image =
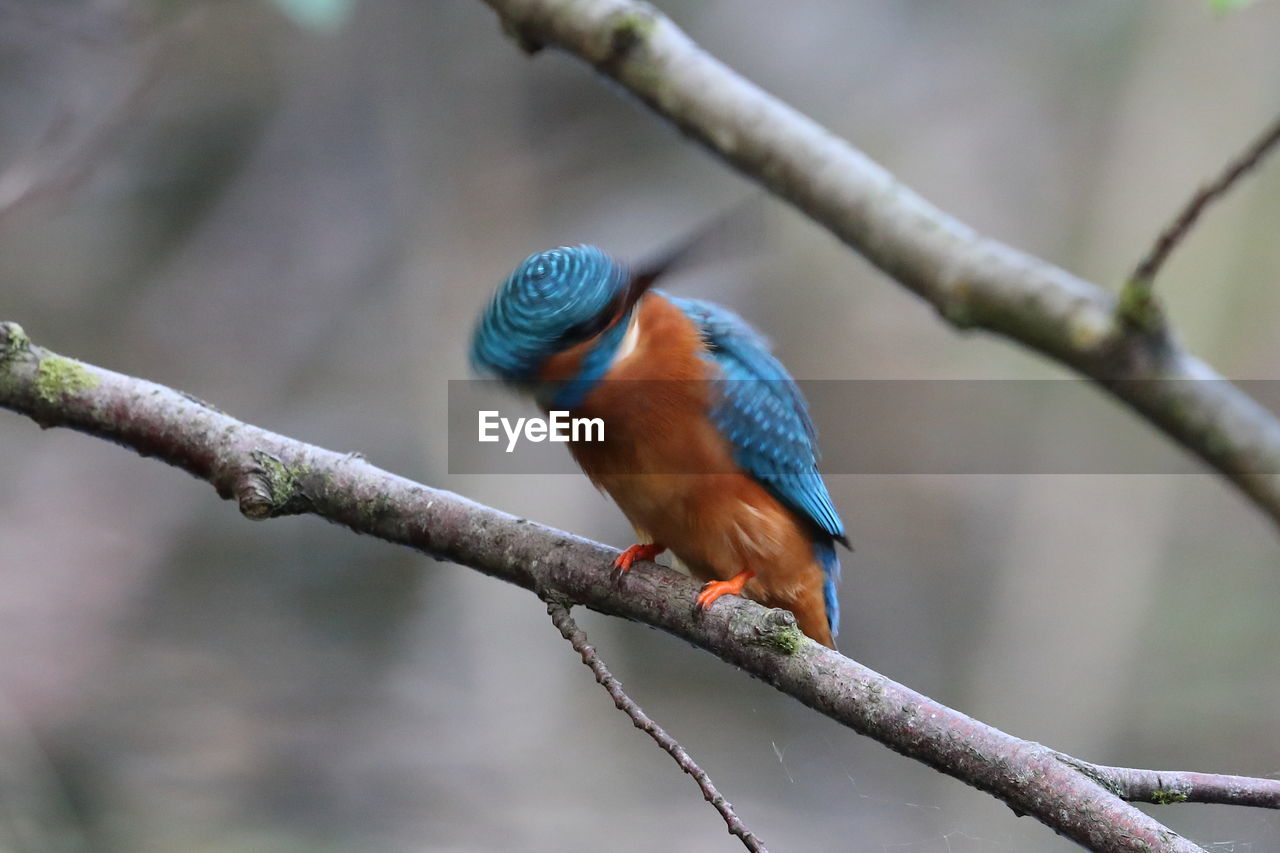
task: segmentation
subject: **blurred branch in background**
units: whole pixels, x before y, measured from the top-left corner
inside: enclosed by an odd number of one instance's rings
[[[47,17],[47,11],[7,4],[0,7],[0,15],[28,16],[37,25],[71,32],[98,48],[114,41],[143,42],[143,55],[133,79],[106,109],[96,108],[95,114],[83,115],[75,108],[65,107],[51,119],[30,152],[8,165],[0,174],[0,229],[28,203],[63,199],[85,184],[108,157],[122,135],[140,121],[147,99],[165,76],[177,29],[197,24],[204,7],[190,4],[179,17],[164,23],[145,25],[135,18],[101,20],[96,27],[81,17]]]
[[[764,608],[744,599],[727,599],[708,613],[691,608],[695,584],[670,568],[648,565],[615,584],[607,568],[616,553],[595,543],[494,510],[445,491],[433,489],[382,471],[352,454],[335,453],[245,424],[183,393],[54,354],[32,343],[15,323],[0,323],[0,405],[26,415],[43,427],[65,426],[104,438],[171,464],[207,481],[252,520],[310,512],[354,530],[468,566],[549,597],[578,602],[601,612],[644,622],[697,645],[841,723],[893,749],[998,797],[1020,814],[1029,814],[1059,833],[1100,852],[1132,850],[1135,840],[1156,851],[1191,851],[1200,849],[1125,801],[1126,789],[1157,805],[1196,800],[1280,807],[1280,780],[1209,776],[1097,767],[1005,733],[944,706],[802,636],[789,612]]]
[[[1280,527],[1280,448],[1280,423],[1263,407],[1228,381],[1172,383],[1133,380],[1222,379],[1215,371],[1183,348],[1172,331],[1136,329],[1121,321],[1123,304],[1103,288],[976,232],[931,205],[859,151],[811,119],[752,84],[707,53],[654,7],[631,0],[591,0],[570,4],[539,0],[486,0],[523,49],[532,52],[547,44],[562,48],[626,87],[651,109],[738,170],[797,207],[895,279],[934,305],[941,315],[959,329],[980,328],[1002,334],[1072,368],[1095,381],[1230,480]]]
[[[118,8],[104,14],[91,12],[82,7],[66,8],[52,4],[34,5],[17,0],[0,0],[0,21],[22,25],[67,36],[89,46],[98,47],[110,46],[127,37],[140,23],[136,17]]]

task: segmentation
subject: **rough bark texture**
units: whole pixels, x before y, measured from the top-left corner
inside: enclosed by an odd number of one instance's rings
[[[481,505],[453,493],[425,486],[376,468],[358,456],[328,451],[241,422],[190,395],[60,356],[32,344],[16,323],[0,323],[0,405],[26,415],[43,427],[70,427],[162,460],[209,482],[252,520],[309,512],[354,530],[455,562],[537,592],[657,627],[707,650],[858,732],[1000,798],[1020,814],[1031,815],[1055,831],[1098,851],[1188,851],[1199,849],[1122,799],[1164,803],[1187,800],[1280,806],[1280,781],[1097,767],[1005,733],[940,704],[804,637],[790,612],[767,609],[743,599],[727,598],[705,613],[691,607],[698,585],[673,570],[649,563],[640,564],[615,584],[609,570],[616,550]]]

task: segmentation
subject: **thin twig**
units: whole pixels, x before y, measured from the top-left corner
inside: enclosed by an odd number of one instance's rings
[[[1161,771],[1094,764],[1060,753],[1059,759],[1094,779],[1126,801],[1166,805],[1176,803],[1201,803],[1235,805],[1275,809],[1280,808],[1280,780],[1186,771]]]
[[[716,788],[709,776],[691,757],[683,747],[658,724],[645,714],[638,704],[627,695],[620,683],[610,672],[571,615],[568,607],[553,596],[546,596],[547,613],[562,635],[580,655],[583,663],[591,669],[596,680],[609,694],[617,708],[628,715],[636,727],[650,736],[658,746],[668,753],[684,772],[692,777],[702,791],[704,797],[722,816],[730,833],[738,837],[746,848],[757,853],[767,853],[767,849],[757,836],[748,829],[734,811],[732,806]]]
[[[1280,141],[1280,118],[1277,118],[1245,151],[1229,164],[1217,178],[1197,191],[1172,222],[1162,233],[1132,274],[1130,281],[1142,283],[1149,287],[1172,252],[1185,238],[1203,211],[1212,203],[1219,199],[1244,175],[1258,165],[1261,161]]]

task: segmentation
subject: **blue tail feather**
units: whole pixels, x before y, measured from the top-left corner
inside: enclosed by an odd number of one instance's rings
[[[824,570],[824,599],[830,630],[833,638],[837,636],[839,623],[838,583],[840,578],[841,568],[838,556],[835,547],[834,540],[821,540],[814,543],[815,553]]]

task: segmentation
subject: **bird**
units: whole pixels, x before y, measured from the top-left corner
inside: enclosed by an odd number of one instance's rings
[[[705,611],[724,595],[734,594],[792,612],[801,631],[817,642],[834,649],[839,622],[838,585],[841,567],[835,545],[849,546],[842,520],[818,469],[817,437],[804,396],[763,336],[731,310],[711,302],[671,295],[652,286],[687,254],[687,245],[635,270],[594,245],[575,245],[530,254],[501,284],[476,322],[469,355],[473,370],[532,396],[543,411],[567,411],[575,417],[600,418],[605,427],[602,441],[569,441],[569,453],[595,486],[610,496],[635,529],[639,542],[622,551],[612,566],[619,577],[638,560],[652,560],[667,550],[696,578],[705,582],[693,605]]]

